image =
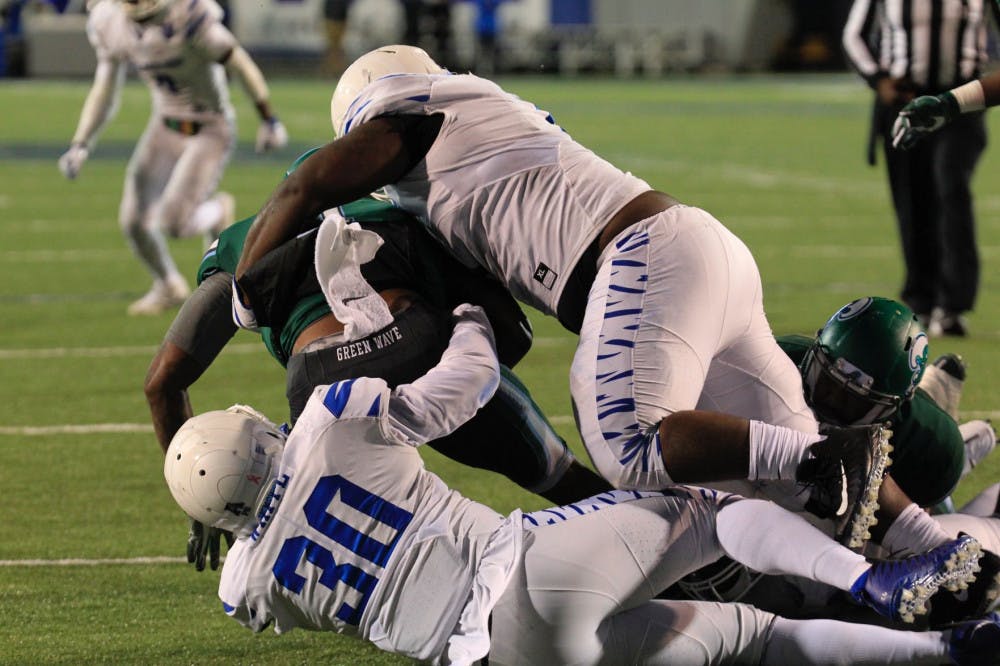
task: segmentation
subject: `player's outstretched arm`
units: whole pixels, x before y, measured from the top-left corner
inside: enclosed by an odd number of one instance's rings
[[[237,330],[229,315],[230,294],[228,274],[219,272],[206,278],[181,308],[166,335],[148,370],[144,386],[145,395],[150,408],[155,433],[161,449],[166,452],[171,440],[186,420],[193,416],[188,390],[211,364]],[[186,550],[187,560],[199,571],[205,570],[206,563],[214,570],[219,567],[222,538],[231,546],[233,542],[233,535],[223,530],[206,526],[192,519],[187,538]]]
[[[125,63],[109,58],[102,58],[98,60],[93,83],[85,101],[70,147],[60,158],[58,163],[60,170],[67,179],[75,179],[96,143],[97,138],[107,123],[116,114],[126,70]]]
[[[260,120],[255,146],[256,152],[260,153],[285,147],[288,142],[288,132],[274,112],[270,103],[270,92],[262,72],[242,46],[237,46],[229,52],[223,63],[229,72],[237,75],[248,95],[254,101]]]

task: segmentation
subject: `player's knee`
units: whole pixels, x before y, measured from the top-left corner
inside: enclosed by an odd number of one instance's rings
[[[176,238],[185,236],[186,223],[192,212],[190,206],[183,202],[170,200],[162,200],[156,208],[154,216],[159,226],[164,232],[172,237]]]

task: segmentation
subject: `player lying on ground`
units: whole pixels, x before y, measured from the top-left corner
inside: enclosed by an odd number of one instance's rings
[[[522,515],[518,510],[506,517],[455,492],[424,467],[416,447],[449,432],[473,415],[497,387],[499,371],[488,322],[479,308],[460,305],[450,343],[439,364],[415,382],[390,389],[382,379],[360,378],[317,388],[288,439],[260,414],[241,406],[195,416],[176,434],[165,456],[165,478],[175,499],[193,518],[239,535],[223,566],[219,592],[226,613],[259,632],[272,623],[279,633],[298,627],[354,634],[388,651],[439,663],[470,664],[488,655],[490,664],[620,663],[625,664],[758,663],[782,665],[816,663],[983,664],[1000,654],[1000,616],[961,625],[951,631],[919,633],[826,621],[789,621],[744,605],[652,600],[652,596],[686,573],[725,554],[759,569],[815,577],[894,617],[916,613],[938,586],[961,587],[973,573],[978,544],[969,536],[907,561],[873,565],[775,504],[687,486],[664,492],[612,491],[569,506]]]

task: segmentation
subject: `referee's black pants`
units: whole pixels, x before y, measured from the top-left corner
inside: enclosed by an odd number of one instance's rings
[[[918,315],[929,315],[934,306],[958,314],[973,309],[979,283],[980,267],[975,235],[975,224],[971,188],[972,173],[987,143],[984,112],[965,113],[942,129],[927,136],[907,152],[892,149],[891,126],[899,108],[883,108],[885,115],[881,123],[890,186],[900,234],[905,266],[905,278],[900,298]]]

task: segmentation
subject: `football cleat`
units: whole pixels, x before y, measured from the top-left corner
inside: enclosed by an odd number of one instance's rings
[[[806,510],[821,518],[834,520],[836,537],[849,548],[858,549],[870,538],[870,527],[876,523],[875,513],[879,507],[878,495],[886,469],[891,463],[888,454],[893,450],[889,442],[891,431],[881,425],[825,429],[826,438],[810,447],[811,457],[801,463],[796,473],[798,482],[810,487],[810,495],[805,506]]]
[[[968,327],[965,319],[960,313],[947,311],[936,307],[932,313],[930,321],[927,328],[927,332],[930,337],[941,337],[945,336],[954,337],[964,337],[968,336]]]
[[[981,619],[965,622],[953,628],[949,640],[949,654],[954,664],[961,666],[1000,666],[1000,613],[994,612]]]
[[[852,587],[851,594],[855,600],[871,608],[881,615],[897,621],[913,623],[916,616],[927,613],[929,600],[942,588],[955,592],[966,589],[976,576],[982,551],[980,544],[971,536],[964,534],[958,538],[923,554],[900,560],[888,560],[875,563]]]
[[[983,617],[996,609],[1000,598],[1000,557],[988,550],[983,550],[979,563],[980,570],[975,579],[967,588],[953,592],[949,590],[940,590],[931,600],[928,618],[930,627],[941,627],[951,624]]]
[[[163,280],[157,279],[150,290],[142,297],[128,306],[128,314],[134,316],[154,316],[181,305],[190,294],[190,290],[184,278],[178,274]]]

